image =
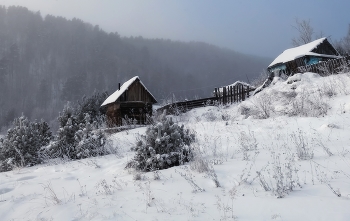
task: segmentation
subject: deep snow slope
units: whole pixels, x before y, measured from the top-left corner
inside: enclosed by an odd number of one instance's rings
[[[275,79],[272,85],[253,97],[241,103],[228,106],[198,108],[179,116],[173,116],[174,120],[195,132],[197,140],[193,147],[199,152],[196,162],[206,162],[213,167],[214,171],[201,173],[193,169],[196,164],[189,164],[153,173],[142,173],[139,180],[135,171],[124,169],[126,162],[134,156],[130,149],[135,143],[139,135],[145,133],[145,127],[113,134],[110,138],[120,154],[69,162],[53,161],[47,164],[28,168],[23,168],[0,174],[0,220],[285,220],[350,220],[350,74],[344,74],[322,78],[312,73],[296,75],[286,80]],[[220,186],[216,187],[214,173]]]

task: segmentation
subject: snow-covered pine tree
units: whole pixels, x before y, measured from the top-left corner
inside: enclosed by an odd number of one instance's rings
[[[78,122],[81,122],[85,121],[85,115],[88,114],[90,115],[89,123],[93,123],[94,122],[98,124],[98,126],[101,126],[104,122],[104,115],[102,112],[100,107],[103,102],[108,96],[107,92],[103,93],[99,93],[95,91],[93,95],[89,97],[84,96],[77,104],[77,113],[76,113]]]
[[[36,122],[30,122],[27,117],[22,116],[15,119],[13,123],[13,128],[9,129],[5,138],[1,140],[0,149],[0,162],[1,166],[0,171],[6,171],[11,170],[15,167],[19,167],[32,166],[42,162],[39,153],[40,148],[48,144],[52,137],[48,124],[42,120],[40,123]]]
[[[190,146],[195,139],[195,134],[184,128],[184,125],[180,126],[176,123],[173,122],[172,118],[167,118],[164,114],[158,123],[155,124],[148,127],[145,136],[141,136],[135,147],[136,153],[133,160],[128,163],[127,167],[133,167],[138,170],[143,171],[151,171],[169,168],[175,166],[181,165],[186,162],[189,162],[193,157],[193,152]]]
[[[55,141],[49,146],[45,150],[45,155],[47,155],[51,158],[55,158],[80,159],[89,157],[93,156],[104,155],[109,153],[106,149],[105,145],[106,143],[106,139],[105,135],[102,131],[98,129],[99,123],[96,122],[96,115],[94,121],[88,113],[84,113],[84,118],[81,117],[82,113],[81,105],[72,106],[68,103],[64,108],[63,112],[59,115],[58,119],[60,126],[56,136]]]
[[[74,152],[75,134],[77,130],[78,132],[79,126],[77,120],[76,121],[75,109],[68,103],[64,108],[62,113],[60,113],[58,118],[59,124],[59,129],[55,138],[55,142],[50,145],[45,151],[47,155],[51,158],[61,157],[62,158],[72,158],[71,155],[74,156]]]
[[[89,123],[91,122],[91,118],[89,114],[85,114],[85,123],[75,134],[75,141],[76,145],[75,146],[76,154],[77,158],[85,158],[93,156],[99,156],[103,155],[108,154],[108,153],[105,147],[106,139],[104,133],[100,130],[97,129],[95,120],[93,123]]]

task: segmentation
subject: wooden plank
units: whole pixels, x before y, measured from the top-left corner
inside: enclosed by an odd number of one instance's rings
[[[238,102],[238,98],[237,100],[238,96],[238,95],[237,91],[238,93],[237,89],[237,85],[235,85],[234,88],[234,102]]]
[[[222,88],[223,92],[222,96],[223,94],[222,104],[225,104],[226,94],[225,92],[227,91],[224,91],[226,89],[225,87]],[[224,88],[225,88],[225,89],[224,89]]]
[[[241,86],[237,85],[237,96],[238,94],[237,102],[240,102],[241,100],[241,94],[240,87]]]

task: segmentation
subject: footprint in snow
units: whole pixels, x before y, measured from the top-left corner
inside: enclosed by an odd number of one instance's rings
[[[13,190],[12,188],[4,188],[0,189],[0,195],[7,193]]]

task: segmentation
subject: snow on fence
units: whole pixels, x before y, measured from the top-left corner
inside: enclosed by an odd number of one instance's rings
[[[207,106],[212,106],[221,104],[225,105],[226,104],[239,102],[243,101],[250,96],[250,92],[254,91],[256,89],[248,85],[244,85],[239,83],[233,85],[219,88],[215,88],[214,93],[214,97],[205,98],[201,99],[186,101],[177,102],[169,104],[157,109],[157,112],[160,113],[166,110],[168,114],[176,114],[190,110],[195,108]]]
[[[320,74],[321,76],[325,76],[331,74],[335,74],[340,72],[349,71],[350,67],[350,55],[347,56],[342,58],[327,60],[329,61],[322,62],[315,64],[303,66],[297,68],[297,72],[303,73],[308,72],[312,72]]]

